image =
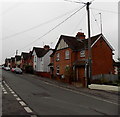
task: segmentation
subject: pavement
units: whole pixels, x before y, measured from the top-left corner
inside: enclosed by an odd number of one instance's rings
[[[18,75],[20,74],[14,74],[8,71],[3,71],[3,80],[14,91],[20,98],[32,111],[35,115],[118,115],[118,94],[116,93],[108,93],[108,92],[92,90],[84,88],[77,88],[68,84],[57,82],[57,81],[46,78],[36,76],[28,74]],[[8,110],[9,112],[8,108],[4,113],[4,116]],[[20,115],[19,111],[15,114]],[[9,100],[10,104],[11,100]],[[7,108],[5,107],[3,106],[3,108]],[[7,100],[2,100],[5,101]]]
[[[103,90],[107,91],[111,91],[120,92],[120,87],[118,86],[104,85],[94,84],[89,85],[89,88],[92,89]]]

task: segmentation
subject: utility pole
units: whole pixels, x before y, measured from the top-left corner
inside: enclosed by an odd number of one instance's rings
[[[89,84],[90,84],[90,79],[92,79],[92,59],[91,46],[91,40],[90,27],[90,13],[89,8],[90,4],[95,0],[91,0],[93,1],[85,3],[83,2],[70,1],[68,2],[72,2],[79,3],[87,5],[86,6],[88,18],[88,60],[86,66],[87,71],[86,76],[87,76],[85,80],[86,80],[87,89]],[[69,0],[64,0],[67,1]]]
[[[87,89],[89,84],[90,84],[90,80],[92,77],[92,59],[91,46],[91,39],[90,26],[90,14],[89,7],[91,3],[89,2],[86,3],[87,6],[86,6],[88,18],[88,67],[87,72],[88,70],[87,84]]]

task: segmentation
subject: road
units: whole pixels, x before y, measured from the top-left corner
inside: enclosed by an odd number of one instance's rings
[[[21,106],[25,110],[32,115],[117,115],[118,113],[118,104],[107,101],[102,100],[97,97],[93,97],[86,94],[84,95],[80,94],[82,93],[77,93],[68,89],[59,87],[59,86],[48,83],[38,79],[36,79],[32,76],[34,75],[22,74],[23,75],[11,73],[10,71],[3,71],[2,74],[4,83],[3,81],[3,83],[9,90],[12,89],[11,93],[12,93],[18,96],[18,98],[27,105],[27,109],[25,109],[24,105],[23,107]],[[21,115],[21,113],[22,112],[16,111],[16,115]],[[4,112],[4,116],[6,113],[6,109],[4,109],[4,105],[3,108]],[[3,100],[3,105],[5,104],[6,104],[5,100]],[[8,103],[12,103],[10,99]],[[14,95],[13,96],[15,99]],[[14,108],[14,103],[13,106]],[[24,110],[23,113],[24,115]]]

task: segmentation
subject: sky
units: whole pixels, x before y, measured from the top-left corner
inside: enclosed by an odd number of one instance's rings
[[[15,0],[7,1],[9,0],[4,0],[0,2],[2,3],[0,7],[1,8],[0,17],[0,31],[1,29],[0,37],[0,64],[4,63],[5,58],[8,58],[16,56],[15,55],[16,50],[18,50],[18,54],[21,54],[21,52],[29,52],[34,46],[37,47],[42,47],[47,44],[49,44],[51,48],[54,48],[60,36],[61,35],[76,36],[77,32],[84,32],[87,38],[88,31],[87,33],[87,14],[86,7],[82,8],[85,4],[79,4],[74,2],[70,2],[62,0],[48,0],[43,0]],[[101,0],[94,0],[90,6],[90,12],[91,32],[91,36],[93,36],[101,33],[100,21],[100,17],[99,13],[103,14],[102,15],[102,26],[103,30],[102,32],[103,34],[114,49],[114,59],[117,60],[118,56],[118,0],[105,0],[105,2]],[[72,1],[88,2],[90,0],[69,0]],[[76,14],[72,15],[76,10],[80,9],[81,8]]]

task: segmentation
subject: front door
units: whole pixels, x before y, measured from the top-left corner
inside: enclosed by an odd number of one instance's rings
[[[82,80],[85,76],[85,68],[83,67],[77,67],[76,70],[76,75],[77,81],[82,81]]]

